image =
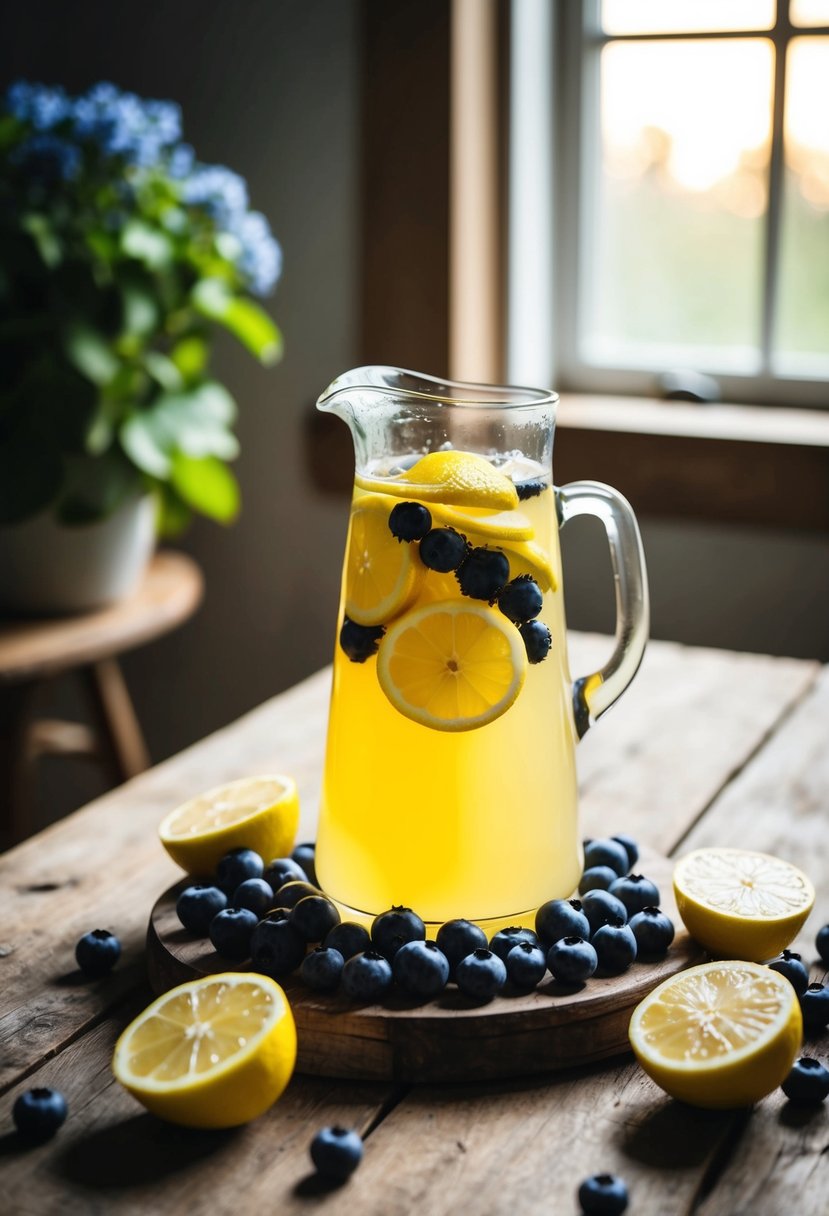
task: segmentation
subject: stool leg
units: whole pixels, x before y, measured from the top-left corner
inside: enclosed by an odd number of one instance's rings
[[[0,687],[0,825],[1,847],[6,847],[19,842],[37,829],[31,818],[34,810],[33,785],[33,765],[28,744],[28,733],[36,685],[31,683]]]
[[[84,673],[103,735],[103,742],[117,780],[121,783],[150,767],[150,757],[126,684],[117,661],[110,658],[101,660],[85,668]]]

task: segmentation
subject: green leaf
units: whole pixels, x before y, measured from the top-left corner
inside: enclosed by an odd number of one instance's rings
[[[144,472],[161,480],[168,480],[172,469],[169,439],[152,410],[143,410],[132,415],[120,428],[119,437],[123,449],[135,465]]]
[[[38,436],[24,431],[13,435],[0,443],[0,524],[15,524],[33,515],[53,502],[57,496],[63,480],[63,462],[59,452]]]
[[[192,292],[193,306],[203,315],[221,324],[243,343],[263,364],[273,364],[280,358],[282,351],[282,340],[280,332],[268,314],[252,301],[236,295],[219,279],[205,279],[197,283]]]
[[[58,505],[58,519],[67,524],[83,524],[104,519],[117,509],[128,495],[137,493],[142,487],[141,475],[117,447],[113,447],[98,457],[73,457],[67,460],[65,488]]]
[[[192,510],[181,498],[172,486],[166,484],[160,484],[155,487],[156,495],[156,527],[158,535],[165,538],[171,538],[180,535],[192,519]]]
[[[159,385],[163,389],[169,392],[175,392],[184,388],[184,379],[180,370],[175,361],[162,353],[154,350],[149,350],[144,353],[142,360],[144,366],[149,374]]]
[[[185,380],[189,383],[201,376],[207,364],[210,351],[207,342],[200,336],[192,334],[179,340],[173,348],[170,356]]]
[[[158,228],[141,219],[133,218],[128,221],[121,234],[121,248],[128,256],[133,257],[149,268],[155,270],[162,269],[169,265],[173,257],[173,246],[167,235]]]
[[[150,285],[142,276],[126,275],[119,283],[122,301],[123,323],[123,331],[127,334],[139,337],[148,337],[160,326],[161,314],[158,302]]]
[[[162,393],[150,407],[136,412],[123,426],[120,434],[122,445],[136,465],[147,473],[163,481],[171,476],[173,457],[179,452],[196,459],[212,456],[230,460],[238,454],[238,441],[229,429],[236,417],[236,406],[230,394],[217,382],[207,381],[191,389],[175,393]]]
[[[100,386],[106,386],[114,379],[119,370],[120,364],[117,357],[101,334],[83,321],[74,321],[66,325],[63,330],[63,346],[65,354],[74,367],[91,382]]]
[[[238,514],[240,499],[238,483],[230,470],[217,457],[209,456],[198,459],[179,453],[174,460],[171,480],[174,487],[185,502],[201,513],[222,523],[231,522]]]
[[[47,216],[36,213],[29,213],[21,217],[21,226],[33,239],[44,264],[51,269],[59,265],[63,256],[63,246]]]

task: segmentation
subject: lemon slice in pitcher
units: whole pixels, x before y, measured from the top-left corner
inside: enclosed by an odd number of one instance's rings
[[[266,1111],[286,1088],[296,1061],[297,1039],[293,1016],[283,990],[270,977],[230,972],[187,983],[173,989],[156,1000],[126,1028],[115,1046],[112,1069],[118,1081],[153,1113],[173,1123],[196,1128],[227,1128],[245,1123]]]
[[[673,882],[678,910],[690,934],[710,952],[721,956],[761,961],[772,958],[791,943],[807,918],[815,899],[814,889],[808,878],[793,865],[767,854],[731,848],[707,848],[691,852],[678,861],[674,871]]]
[[[292,849],[299,821],[299,803],[296,785],[291,777],[280,775],[243,778],[212,789],[189,800],[169,813],[159,826],[159,836],[168,854],[191,875],[207,875],[213,872],[222,856],[232,848],[247,847],[259,853],[265,860],[288,855]]]
[[[423,574],[423,569],[414,546],[396,541],[389,528],[390,499],[379,495],[368,495],[357,503],[352,512],[345,580],[345,614],[357,624],[367,626],[385,624],[403,611],[413,599]]]
[[[525,646],[517,629],[501,615],[484,606],[448,601],[425,605],[405,615],[389,629],[380,644],[377,669],[379,682],[389,700],[401,713],[420,724],[440,731],[465,731],[488,724],[502,715],[515,702],[524,682],[527,665]]]
[[[458,506],[486,508],[495,511],[517,509],[519,499],[513,482],[494,468],[490,461],[478,454],[453,450],[429,452],[386,487],[391,494],[406,495],[424,501],[444,503]]]
[[[796,993],[787,978],[756,963],[731,960],[704,964],[676,974],[655,988],[633,1011],[629,1028],[630,1043],[645,1072],[672,1097],[705,1108],[728,1108],[753,1104],[779,1086],[788,1074],[801,1047],[802,1017]]]

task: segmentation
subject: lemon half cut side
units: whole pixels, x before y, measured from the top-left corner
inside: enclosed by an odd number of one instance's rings
[[[112,1065],[115,1078],[151,1112],[173,1123],[196,1128],[225,1128],[243,1124],[263,1113],[278,1099],[290,1079],[296,1062],[297,1040],[293,1016],[284,992],[272,979],[258,974],[226,973],[187,983],[173,989],[157,999],[124,1030],[115,1047]]]
[[[788,979],[760,964],[738,960],[706,963],[675,975],[656,987],[633,1011],[628,1033],[633,1051],[647,1074],[672,1097],[700,1107],[723,1109],[753,1104],[779,1086],[788,1074],[801,1047],[802,1017],[797,995]]]
[[[293,846],[299,822],[299,802],[295,780],[285,774],[242,778],[214,788],[187,801],[169,813],[159,827],[159,838],[170,856],[190,874],[207,875],[213,872],[222,856],[231,849],[241,847],[253,848],[267,861],[275,857],[287,856]]]
[[[796,866],[768,854],[732,848],[709,848],[696,850],[679,859],[674,870],[673,883],[679,913],[691,935],[712,954],[730,958],[742,958],[758,962],[772,958],[794,940],[813,906],[815,894],[811,881]]]
[[[463,731],[481,727],[500,717],[514,702],[522,688],[528,664],[523,640],[515,626],[499,613],[482,605],[448,600],[426,605],[404,615],[390,628],[380,644],[377,669],[379,682],[388,699],[400,712],[419,724],[442,731]]]

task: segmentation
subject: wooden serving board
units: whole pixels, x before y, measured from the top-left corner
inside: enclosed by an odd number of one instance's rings
[[[637,867],[660,886],[663,907],[678,929],[667,957],[657,962],[636,962],[623,976],[595,976],[577,991],[559,986],[548,974],[537,989],[529,993],[506,991],[487,1005],[472,1005],[451,985],[434,1001],[419,1005],[395,995],[387,1005],[356,1005],[340,994],[324,995],[312,992],[294,975],[281,982],[291,1003],[298,1030],[297,1072],[326,1076],[412,1082],[487,1080],[549,1072],[608,1057],[628,1049],[627,1027],[632,1010],[658,983],[706,957],[681,925],[673,897],[671,877],[673,862],[646,851]],[[233,966],[219,956],[207,940],[195,939],[181,926],[175,911],[176,899],[188,879],[165,891],[153,908],[148,929],[147,950],[150,983],[159,994],[180,983],[224,971],[249,969],[249,964]]]

